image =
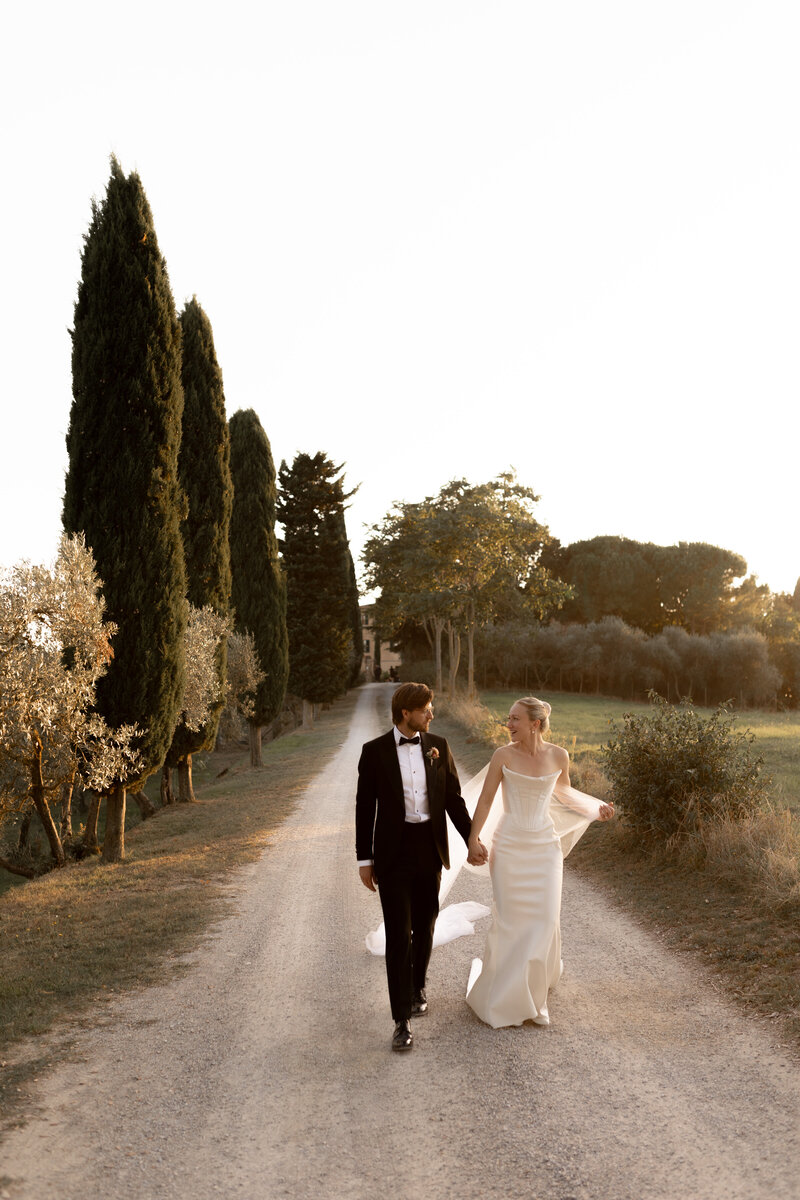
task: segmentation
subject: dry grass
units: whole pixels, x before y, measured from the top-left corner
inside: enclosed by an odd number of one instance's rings
[[[468,743],[480,743],[484,748],[489,747],[494,748],[507,744],[509,739],[507,730],[498,718],[480,700],[458,693],[455,697],[437,698],[436,704],[437,720],[437,731],[442,728],[442,717],[460,727],[464,731]]]
[[[767,804],[759,812],[739,821],[728,819],[706,824],[697,836],[678,851],[689,864],[701,865],[704,871],[730,887],[745,888],[755,896],[760,906],[767,911],[793,916],[800,915],[800,827],[790,810]]]
[[[700,835],[670,848],[647,847],[625,827],[624,820],[591,827],[570,859],[570,866],[609,893],[614,900],[644,922],[671,948],[700,958],[727,994],[742,1004],[748,1015],[771,1019],[795,1045],[800,1045],[800,931],[796,917],[800,914],[800,826],[790,810],[769,805],[746,821],[721,821],[705,827]],[[437,719],[437,731],[446,735],[466,774],[479,771],[495,743],[481,737],[474,726],[464,722],[477,703],[449,705],[440,704],[441,720]],[[572,784],[604,799],[609,794],[609,781],[592,753],[584,751],[572,765]],[[485,717],[479,713],[478,730],[489,727]]]
[[[314,734],[294,733],[264,747],[264,768],[251,769],[247,750],[207,756],[205,768],[194,773],[198,804],[172,806],[126,834],[126,862],[110,866],[95,859],[72,865],[6,892],[0,900],[0,1058],[18,1038],[41,1036],[63,1017],[97,1022],[104,1000],[123,990],[157,981],[182,968],[178,959],[198,943],[209,924],[224,912],[233,871],[262,853],[308,783],[333,754],[345,736],[357,694],[353,693],[323,715]],[[27,1054],[16,1070],[6,1072],[0,1088],[0,1107],[4,1112],[24,1077],[36,1071],[35,1053]]]

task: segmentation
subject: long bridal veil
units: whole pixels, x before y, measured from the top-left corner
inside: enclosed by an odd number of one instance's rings
[[[450,868],[442,872],[439,896],[440,909],[434,932],[434,947],[474,933],[474,923],[492,911],[485,904],[469,901],[441,907],[463,867],[475,874],[489,876],[489,864],[477,867],[467,864],[467,846],[447,817],[450,854]],[[598,818],[601,801],[574,788],[557,785],[550,803],[550,813],[556,834],[561,844],[562,852],[565,858],[593,820]],[[481,840],[490,852],[494,832],[503,813],[503,806],[499,790],[480,835]],[[469,814],[473,815],[488,769],[488,764],[461,789]],[[375,956],[385,955],[385,929],[382,921],[377,929],[367,934],[365,941],[367,949]]]

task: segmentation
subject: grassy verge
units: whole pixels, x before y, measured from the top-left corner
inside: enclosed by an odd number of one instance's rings
[[[7,1114],[25,1081],[39,1069],[35,1039],[66,1017],[95,1024],[105,1001],[122,991],[158,981],[181,969],[179,958],[199,942],[206,927],[225,911],[228,884],[235,869],[259,856],[308,784],[338,749],[345,736],[357,695],[352,693],[323,714],[313,734],[294,733],[264,747],[264,768],[251,769],[248,751],[209,755],[193,774],[198,803],[172,806],[126,833],[126,862],[108,866],[97,859],[81,862],[13,888],[0,898],[0,1059],[15,1060],[0,1076],[0,1111]],[[11,1046],[23,1038],[31,1039],[22,1050]],[[48,1047],[45,1061],[52,1061],[52,1050]]]
[[[791,903],[792,879],[797,879],[798,822],[777,810],[767,811],[745,828],[716,830],[708,856],[700,858],[692,851],[673,854],[645,850],[620,821],[590,827],[569,863],[650,928],[670,949],[688,954],[707,968],[722,991],[743,1006],[747,1015],[769,1019],[793,1047],[800,1048],[800,934],[797,903]],[[552,739],[568,747],[575,766],[573,781],[585,790],[602,795],[603,778],[595,755],[608,734],[608,720],[633,706],[607,699],[547,694],[553,706]],[[471,712],[469,706],[449,706],[442,700],[437,710],[437,731],[447,736],[465,774],[472,774],[483,766],[492,748],[486,734],[492,730],[484,711]],[[800,717],[782,723],[768,714],[758,714],[761,724],[744,713],[740,725],[754,728],[769,769],[783,766],[788,789],[795,789],[798,770],[789,760],[786,747],[800,743]],[[517,696],[492,692],[481,697],[495,717],[503,717]],[[765,886],[765,873],[785,869],[795,872],[786,883],[778,879],[775,887]],[[764,747],[759,731],[766,730]],[[787,852],[795,861],[786,865]]]

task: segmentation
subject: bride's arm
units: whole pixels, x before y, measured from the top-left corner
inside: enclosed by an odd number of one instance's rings
[[[593,820],[608,820],[614,816],[614,810],[613,805],[599,801],[594,797],[590,797],[572,788],[569,772],[569,757],[567,751],[558,747],[558,760],[561,764],[561,772],[555,786],[555,796],[562,804],[579,812]]]
[[[477,802],[471,825],[469,844],[471,853],[478,853],[480,845],[479,840],[479,834],[486,821],[499,785],[502,779],[502,750],[498,750],[494,754],[489,766],[479,798]]]

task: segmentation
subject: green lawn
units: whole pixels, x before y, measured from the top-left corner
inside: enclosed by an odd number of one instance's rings
[[[738,714],[736,727],[740,730],[751,729],[756,735],[756,748],[765,760],[765,769],[774,781],[776,799],[784,802],[800,813],[800,713],[770,713],[758,710],[745,710]],[[546,699],[552,704],[551,727],[552,739],[567,748],[571,756],[579,761],[583,754],[596,754],[600,746],[608,739],[610,720],[620,720],[623,713],[631,711],[644,712],[649,706],[603,697],[548,692]],[[519,698],[518,693],[487,691],[481,693],[481,700],[497,718],[503,721],[512,703]]]

